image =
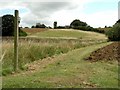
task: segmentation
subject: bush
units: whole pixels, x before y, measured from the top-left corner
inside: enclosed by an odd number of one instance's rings
[[[65,26],[57,26],[59,27],[55,27],[58,29],[65,29]]]
[[[27,36],[27,33],[23,31],[19,28],[19,36]]]
[[[116,23],[113,27],[112,29],[107,31],[106,34],[107,35],[109,40],[112,41],[120,41],[120,23]]]

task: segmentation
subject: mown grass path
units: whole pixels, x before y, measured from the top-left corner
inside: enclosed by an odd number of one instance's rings
[[[97,49],[107,45],[111,43],[104,43],[102,44],[92,45],[71,51],[65,54],[60,55],[49,58],[47,58],[41,61],[36,61],[28,65],[29,67],[29,71],[24,71],[18,74],[9,75],[4,77],[3,78],[3,88],[46,88],[44,87],[53,88],[68,88],[75,87],[73,88],[90,87],[106,87],[104,88],[113,87],[118,87],[118,67],[117,62],[113,61],[112,63],[106,62],[94,62],[92,63],[88,61],[85,61],[84,58],[86,57],[92,52]]]

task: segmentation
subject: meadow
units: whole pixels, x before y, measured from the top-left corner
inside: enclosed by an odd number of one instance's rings
[[[3,69],[2,74],[4,75],[3,80],[3,88],[21,88],[19,87],[26,88],[38,88],[43,87],[41,88],[50,87],[48,88],[55,87],[59,88],[74,87],[117,87],[118,85],[117,71],[118,69],[117,63],[116,61],[106,62],[100,62],[92,63],[88,61],[83,60],[90,55],[90,53],[98,49],[107,45],[111,44],[111,42],[107,42],[106,36],[102,34],[100,34],[93,32],[66,30],[45,30],[47,31],[40,32],[36,32],[32,34],[30,34],[26,37],[21,37],[19,41],[19,67],[20,69],[18,73],[14,73],[13,70],[13,66],[12,61],[14,57],[13,56],[13,39],[11,38],[8,39],[4,38],[2,43],[3,45],[3,52],[5,52],[5,55],[2,62]]]

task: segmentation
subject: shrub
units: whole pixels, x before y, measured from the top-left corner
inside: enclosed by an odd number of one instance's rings
[[[19,28],[19,36],[27,36],[27,33],[23,31]]]
[[[116,23],[113,27],[112,29],[107,31],[106,34],[107,35],[109,40],[112,41],[120,41],[120,23]]]

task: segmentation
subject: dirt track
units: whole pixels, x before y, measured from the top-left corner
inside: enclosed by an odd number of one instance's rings
[[[103,60],[107,61],[116,60],[120,61],[120,42],[115,42],[105,47],[99,49],[91,53],[91,55],[85,60],[96,61]]]

